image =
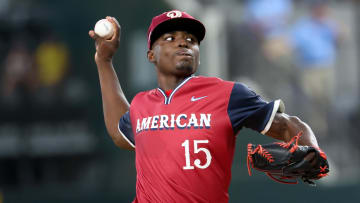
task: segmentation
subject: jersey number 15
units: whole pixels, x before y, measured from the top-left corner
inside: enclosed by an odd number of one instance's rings
[[[204,152],[206,156],[206,160],[205,164],[201,165],[200,160],[201,159],[195,159],[194,161],[194,165],[191,165],[190,154],[190,149],[189,145],[190,141],[189,140],[185,140],[182,144],[182,148],[183,146],[185,149],[185,157],[186,165],[182,167],[185,171],[186,170],[194,169],[194,166],[201,169],[205,169],[206,168],[210,165],[212,157],[209,150],[206,148],[202,147],[198,147],[198,144],[204,144],[209,143],[209,140],[193,140],[194,148],[194,154],[196,154],[200,152]]]

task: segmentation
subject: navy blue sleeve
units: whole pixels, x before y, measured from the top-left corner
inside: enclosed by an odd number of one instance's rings
[[[265,101],[258,95],[253,91],[243,84],[239,83],[235,83],[232,90],[229,101],[228,110],[228,114],[230,118],[233,129],[235,134],[244,127],[252,129],[263,134],[267,132],[270,127],[276,112],[280,111],[281,113],[284,109],[281,100],[277,100],[269,103]]]
[[[133,133],[132,128],[129,111],[128,110],[120,119],[118,127],[120,133],[124,138],[131,146],[135,148],[135,142]]]

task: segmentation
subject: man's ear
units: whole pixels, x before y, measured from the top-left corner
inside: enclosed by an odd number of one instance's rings
[[[154,51],[152,50],[148,50],[147,53],[147,57],[150,62],[154,63],[155,62],[155,58]]]

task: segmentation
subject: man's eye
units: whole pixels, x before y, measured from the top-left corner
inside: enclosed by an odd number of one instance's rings
[[[174,38],[170,36],[171,37],[166,37],[165,40],[168,41],[172,41]]]
[[[186,38],[187,41],[191,42],[195,41],[191,38],[190,37]]]

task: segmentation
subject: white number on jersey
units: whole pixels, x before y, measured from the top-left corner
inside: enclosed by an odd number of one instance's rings
[[[194,147],[194,154],[196,154],[200,152],[204,152],[206,155],[206,163],[202,165],[201,166],[200,159],[193,160],[195,161],[194,162],[195,167],[202,169],[204,169],[206,168],[210,165],[212,157],[209,150],[207,148],[201,147],[198,148],[198,144],[205,144],[210,142],[207,140],[195,140],[193,141]],[[182,144],[182,145],[185,149],[185,157],[186,165],[182,168],[185,170],[194,169],[194,166],[191,165],[190,154],[189,140],[185,140]]]

